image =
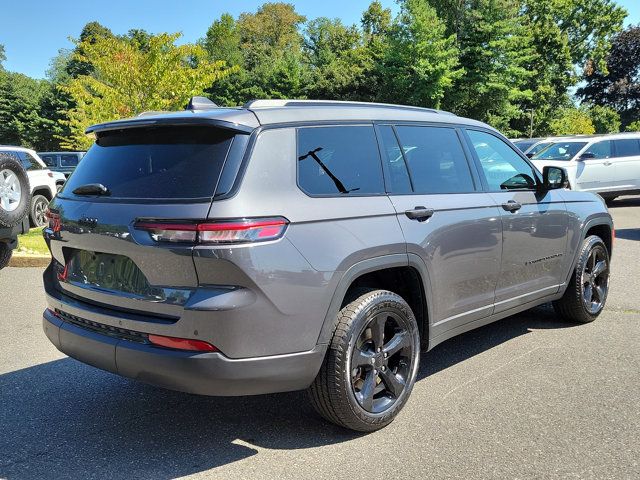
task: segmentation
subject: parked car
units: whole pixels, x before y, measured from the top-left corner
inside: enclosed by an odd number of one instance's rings
[[[311,404],[328,420],[353,430],[374,431],[390,423],[406,403],[416,380],[421,349],[428,349],[456,335],[552,300],[559,316],[575,322],[592,322],[604,308],[608,290],[613,224],[603,200],[593,194],[566,190],[566,171],[553,165],[540,172],[504,136],[486,124],[432,109],[351,102],[279,100],[254,100],[239,108],[221,108],[197,99],[189,110],[92,126],[97,140],[51,205],[45,237],[54,258],[43,275],[48,305],[42,317],[45,334],[58,349],[80,361],[131,378],[167,388],[206,395],[245,395],[308,389]]]
[[[532,161],[539,169],[549,165],[560,166],[567,170],[570,185],[572,189],[598,193],[606,199],[611,200],[623,194],[633,194],[640,193],[640,133],[623,133],[588,137],[584,136],[565,139],[553,143],[532,157]]]
[[[0,146],[0,152],[10,156],[19,161],[27,173],[31,188],[31,197],[29,213],[29,219],[32,227],[42,227],[46,225],[47,221],[45,214],[48,205],[52,198],[56,195],[58,188],[63,182],[59,175],[52,173],[38,156],[36,152],[30,149],[14,146]]]
[[[78,151],[80,152],[38,152],[38,154],[50,170],[54,172],[60,172],[67,178],[75,169],[86,152]]]
[[[531,147],[542,140],[542,138],[519,138],[517,139],[513,139],[511,140],[514,145],[523,152],[525,152]]]
[[[8,265],[13,251],[18,245],[17,236],[28,232],[29,228],[28,213],[31,196],[30,191],[29,179],[26,172],[19,161],[7,153],[0,151],[0,270]]]

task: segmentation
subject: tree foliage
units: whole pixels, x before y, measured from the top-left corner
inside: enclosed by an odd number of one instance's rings
[[[512,136],[528,135],[533,118],[533,136],[562,133],[607,132],[636,127],[640,114],[640,25],[621,31],[626,12],[612,0],[398,0],[400,8],[396,16],[378,0],[372,0],[358,25],[348,25],[335,18],[305,19],[291,3],[271,2],[236,17],[226,13],[215,19],[197,45],[176,45],[178,35],[154,34],[135,28],[120,36],[96,21],[85,24],[72,50],[61,50],[51,63],[45,80],[34,80],[2,69],[5,52],[0,45],[0,143],[17,143],[48,149],[85,147],[90,143],[83,131],[91,123],[133,115],[142,111],[182,108],[189,96],[203,92],[220,105],[239,105],[253,98],[312,98],[387,102],[442,108],[487,122]]]
[[[73,99],[74,105],[68,113],[69,137],[65,138],[62,146],[68,148],[84,148],[91,144],[91,140],[85,136],[84,131],[91,124],[134,115],[150,110],[172,110],[183,108],[190,96],[197,94],[213,82],[222,78],[230,72],[222,61],[210,62],[201,46],[192,45],[174,45],[180,34],[162,34],[148,37],[143,50],[138,43],[113,37],[92,38],[79,43],[73,59],[80,64],[91,64],[91,74],[81,74],[60,87]]]
[[[561,110],[556,118],[550,123],[551,133],[554,135],[587,134],[591,134],[595,133],[595,128],[588,111],[584,109],[579,109],[574,107],[570,107]]]
[[[621,123],[620,116],[616,110],[610,107],[599,105],[593,105],[588,108],[588,112],[595,129],[595,133],[600,134],[616,133],[620,131]]]
[[[596,104],[609,106],[619,112],[623,125],[627,125],[640,117],[640,26],[630,26],[614,38],[611,49],[606,58],[606,70],[599,69],[591,63],[587,66],[590,68],[586,81],[586,85],[578,90],[578,95],[588,102]]]
[[[457,80],[461,79],[465,72],[459,64],[455,35],[446,33],[446,25],[440,20],[435,9],[425,0],[403,0],[401,4],[401,11],[389,33],[389,46],[384,57],[383,69],[383,92],[382,99],[389,102],[404,103],[413,105],[439,108],[446,94]]]

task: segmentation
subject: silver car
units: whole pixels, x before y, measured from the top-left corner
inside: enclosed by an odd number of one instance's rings
[[[327,101],[255,100],[239,108],[220,108],[202,99],[192,99],[188,111],[144,116],[93,126],[96,141],[50,207],[45,237],[54,258],[43,276],[48,305],[43,317],[44,330],[53,344],[71,357],[111,372],[167,388],[206,395],[247,395],[307,389],[314,408],[329,421],[354,430],[373,431],[389,424],[407,402],[416,378],[421,353],[456,335],[552,300],[559,315],[576,322],[592,322],[606,305],[614,225],[601,198],[593,194],[566,190],[566,172],[550,166],[541,173],[493,127],[438,110],[390,105]]]

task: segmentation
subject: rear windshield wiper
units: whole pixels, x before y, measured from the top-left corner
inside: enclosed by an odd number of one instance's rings
[[[89,184],[85,184],[74,189],[72,193],[78,195],[109,195],[110,193],[107,187],[100,183],[93,183]]]

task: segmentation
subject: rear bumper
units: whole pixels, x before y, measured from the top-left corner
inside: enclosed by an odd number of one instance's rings
[[[311,351],[282,355],[237,359],[231,359],[219,353],[202,353],[172,350],[112,337],[83,328],[57,317],[49,310],[45,310],[43,317],[43,328],[50,341],[62,352],[80,361],[111,372],[157,386],[189,393],[218,396],[232,396],[262,394],[306,389],[316,376],[324,357],[326,346],[319,345]]]

